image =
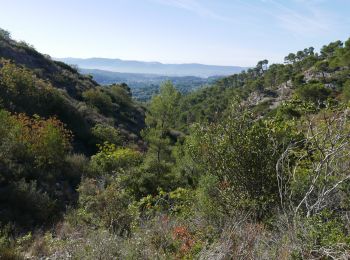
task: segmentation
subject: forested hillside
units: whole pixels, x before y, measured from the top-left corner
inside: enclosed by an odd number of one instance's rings
[[[214,76],[206,78],[202,78],[193,76],[166,76],[150,74],[124,73],[115,72],[92,69],[80,69],[79,67],[79,71],[84,74],[91,75],[98,83],[103,85],[114,84],[126,83],[130,88],[133,96],[135,100],[146,102],[150,100],[154,95],[159,93],[160,85],[165,81],[171,81],[180,93],[186,94],[205,86],[213,84],[217,79],[223,78],[223,76]]]
[[[58,63],[37,52],[26,44],[11,40],[9,33],[1,30],[0,37],[0,247],[0,259],[348,259],[350,255],[349,217],[350,207],[350,135],[349,112],[350,90],[350,39],[345,42],[337,41],[324,46],[318,54],[312,47],[287,55],[284,64],[269,64],[267,60],[260,61],[253,69],[218,80],[211,86],[183,95],[169,81],[163,84],[159,92],[144,108],[134,101],[126,84],[101,86],[64,63]]]

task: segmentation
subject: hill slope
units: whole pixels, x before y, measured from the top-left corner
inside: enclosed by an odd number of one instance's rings
[[[36,114],[45,117],[57,116],[75,135],[75,147],[85,153],[96,150],[96,142],[91,131],[93,127],[99,124],[114,127],[123,133],[127,139],[136,139],[144,124],[144,109],[132,101],[130,90],[126,85],[115,85],[111,87],[102,89],[90,76],[80,74],[77,70],[62,62],[53,60],[48,56],[42,54],[26,43],[14,41],[0,30],[0,77],[0,106],[12,112],[23,113],[30,115]]]
[[[0,39],[0,57],[6,59],[14,61],[17,65],[22,65],[31,70],[34,71],[37,76],[43,79],[50,81],[54,87],[66,90],[71,96],[75,96],[81,94],[82,91],[99,85],[89,77],[79,74],[77,70],[61,62],[52,60],[49,56],[44,55],[38,52],[31,46],[23,42],[17,42],[9,38],[4,38],[4,37]]]
[[[257,117],[262,117],[269,116],[273,117],[277,114],[285,114],[292,117],[299,114],[297,104],[306,102],[310,102],[316,107],[319,98],[321,103],[328,101],[338,103],[348,99],[348,90],[350,75],[349,69],[350,61],[350,39],[343,44],[340,40],[324,46],[319,53],[315,53],[312,47],[293,53],[288,54],[285,58],[285,64],[273,64],[269,66],[267,60],[259,61],[255,67],[241,73],[229,76],[218,80],[214,86],[200,89],[184,97],[181,102],[182,112],[181,118],[184,128],[193,122],[218,121],[224,116],[233,101],[238,100],[243,104],[249,107],[253,110]]]

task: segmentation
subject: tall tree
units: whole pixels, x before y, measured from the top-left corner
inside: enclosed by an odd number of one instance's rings
[[[146,128],[143,130],[142,134],[148,146],[148,150],[144,159],[143,163],[140,167],[137,177],[134,181],[136,186],[138,187],[138,194],[148,195],[157,193],[159,188],[163,190],[171,190],[176,179],[172,173],[175,160],[172,154],[173,145],[174,145],[172,130],[176,125],[178,116],[178,103],[180,98],[180,94],[175,88],[171,82],[165,82],[160,89],[160,93],[152,99],[149,105],[145,120],[146,124]]]
[[[329,58],[333,57],[338,49],[342,48],[343,44],[342,42],[338,40],[322,47],[321,52],[321,56],[324,58]]]

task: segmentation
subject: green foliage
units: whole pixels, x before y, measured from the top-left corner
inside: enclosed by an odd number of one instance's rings
[[[150,194],[154,194],[159,187],[167,191],[172,185],[173,174],[171,170],[174,160],[172,153],[172,148],[171,144],[176,140],[176,135],[175,137],[171,135],[171,131],[176,125],[176,121],[178,113],[178,105],[180,94],[170,82],[166,82],[161,88],[160,93],[151,100],[145,121],[147,125],[142,134],[144,138],[148,143],[148,150],[144,162],[141,167],[140,177],[140,182],[142,183],[140,192],[145,195]]]
[[[0,37],[1,39],[10,40],[11,38],[11,36],[10,32],[0,28]]]
[[[320,72],[322,73],[324,79],[324,73],[329,71],[329,62],[326,60],[320,60],[322,61],[318,61],[315,65],[315,69]]]
[[[140,153],[131,149],[127,148],[118,148],[113,144],[106,143],[100,146],[99,152],[95,155],[91,157],[91,168],[95,171],[101,175],[105,174],[108,175],[117,174],[125,168],[131,167],[135,166],[139,164],[142,158]]]
[[[350,37],[345,43],[345,47],[341,49],[338,49],[338,57],[340,64],[340,65],[345,66],[349,66],[350,64]]]
[[[140,199],[140,200],[133,203],[130,207],[134,213],[136,220],[141,220],[145,218],[152,218],[162,213],[165,214],[169,214],[169,216],[174,216],[184,218],[188,218],[193,214],[192,209],[195,193],[191,190],[182,188],[178,188],[170,192],[166,192],[162,190],[158,190],[158,194],[154,195],[149,195]]]
[[[347,80],[344,84],[342,90],[342,99],[346,102],[348,102],[350,99],[350,80]]]
[[[64,179],[69,183],[75,187],[77,187],[78,186],[80,182],[82,177],[88,176],[91,174],[91,170],[89,166],[89,159],[85,156],[86,155],[73,153],[66,156],[64,162],[63,168],[63,172],[61,176]]]
[[[179,106],[180,110],[180,114],[177,122],[178,128],[185,132],[188,132],[188,126],[196,122],[203,122],[210,121],[212,122],[218,120],[225,110],[230,102],[230,98],[235,95],[238,91],[235,85],[231,86],[231,84],[239,84],[236,80],[227,79],[227,81],[223,82],[219,81],[217,85],[210,87],[203,88],[197,91],[185,96],[181,98]],[[228,84],[230,87],[221,86],[221,84]]]
[[[325,211],[318,215],[314,216],[306,221],[308,233],[305,235],[310,236],[304,241],[314,241],[314,243],[320,246],[325,247],[334,245],[342,243],[346,244],[350,244],[350,238],[347,236],[345,227],[340,219],[332,215],[330,212]]]
[[[217,178],[217,183],[215,187],[218,191],[213,198],[222,211],[230,214],[238,209],[245,209],[254,210],[259,218],[268,213],[270,208],[275,204],[278,196],[274,172],[280,148],[276,142],[279,138],[286,138],[288,141],[288,135],[283,128],[270,128],[269,123],[259,121],[254,123],[250,113],[235,107],[227,119],[220,123],[214,124],[196,126],[193,134],[186,144],[188,151],[192,156],[193,161],[197,163],[200,171],[204,172]],[[204,178],[211,180],[210,176]]]
[[[120,185],[118,180],[116,179],[111,183],[105,186],[99,184],[97,180],[91,179],[84,179],[78,189],[79,193],[79,202],[80,208],[76,211],[78,223],[80,221],[87,222],[95,226],[102,226],[111,230],[116,233],[121,234],[128,231],[132,220],[127,208],[132,199]]]
[[[348,173],[349,165],[345,162],[349,149],[348,137],[349,135],[349,126],[347,122],[347,114],[337,108],[329,109],[320,112],[315,116],[307,115],[299,122],[302,132],[305,136],[301,137],[300,141],[290,144],[288,149],[283,153],[283,156],[276,167],[280,182],[281,201],[284,208],[292,209],[293,214],[300,214],[309,217],[318,213],[323,209],[334,210],[342,205],[343,197],[347,197],[341,193],[348,182]]]
[[[20,113],[24,113],[28,115],[39,115],[43,117],[57,117],[69,127],[75,134],[77,140],[86,142],[89,137],[89,126],[85,117],[78,109],[69,97],[62,92],[54,88],[51,84],[40,79],[30,70],[19,66],[5,60],[1,60],[0,63],[2,65],[0,69],[0,99],[3,100],[2,105],[4,108],[12,112]]]
[[[63,198],[62,194],[60,195],[56,184],[60,179],[66,164],[64,160],[65,156],[69,153],[71,148],[70,144],[71,136],[69,131],[65,129],[62,123],[56,119],[52,118],[46,120],[39,117],[31,118],[24,115],[13,115],[2,110],[0,112],[0,145],[1,149],[0,156],[0,163],[1,171],[0,175],[1,197],[0,203],[3,209],[0,215],[0,220],[6,222],[15,220],[20,224],[27,227],[41,223],[48,220],[57,214],[59,207],[64,205],[55,202],[55,198]]]
[[[115,103],[123,105],[130,106],[132,102],[131,95],[131,89],[125,83],[118,85],[114,84],[107,87],[105,87],[105,89],[110,96],[114,104]]]
[[[314,53],[314,49],[313,47],[309,47],[299,51],[296,53],[291,53],[287,56],[284,59],[287,64],[292,71],[289,72],[291,77],[293,73],[299,73],[311,67],[316,63],[318,59],[318,54]]]
[[[322,47],[321,52],[322,57],[325,58],[331,58],[335,55],[337,50],[341,48],[342,48],[343,44],[342,42],[338,40]]]
[[[198,209],[203,216],[208,219],[212,222],[220,221],[224,217],[226,212],[222,209],[221,205],[219,208],[218,205],[219,205],[217,200],[220,199],[221,193],[219,188],[220,186],[220,182],[218,176],[214,175],[208,175],[201,176],[197,187],[196,194],[196,201]]]
[[[16,115],[12,115],[4,111],[0,111],[0,117],[2,128],[1,144],[4,148],[3,151],[4,158],[11,158],[11,156],[17,157],[26,156],[28,161],[30,157],[31,157],[34,164],[40,168],[45,168],[49,167],[53,168],[61,166],[62,158],[70,151],[71,147],[70,143],[71,139],[71,132],[65,129],[63,124],[58,120],[54,118],[46,119],[46,120],[39,117],[30,118],[22,114]]]
[[[50,197],[48,193],[41,190],[38,186],[36,181],[27,182],[23,179],[13,183],[7,190],[8,194],[2,198],[4,204],[5,200],[8,204],[6,208],[5,214],[6,220],[10,221],[15,220],[28,228],[32,226],[39,225],[44,222],[50,220],[48,219],[53,218],[58,211],[57,205],[54,199]]]
[[[111,144],[120,145],[122,142],[122,137],[119,131],[115,128],[109,125],[97,124],[91,130],[93,135],[96,139],[96,143],[98,144],[102,144],[106,142],[110,143]]]
[[[33,143],[30,145],[30,149],[35,153],[36,163],[41,167],[47,166],[52,167],[58,167],[62,166],[62,158],[70,151],[71,147],[70,143],[71,139],[71,133],[65,129],[63,124],[55,118],[51,119],[44,120],[38,117],[36,117],[33,122],[29,122],[31,128],[38,129],[30,132],[31,138],[36,138],[30,141]]]
[[[341,257],[347,254],[350,248],[350,241],[343,221],[336,215],[324,209],[320,214],[307,219],[299,219],[298,222],[296,237],[302,242],[300,249],[293,252],[294,255],[303,258],[308,258],[315,257],[327,259],[328,250],[333,252],[329,253],[334,257]]]
[[[264,86],[271,88],[272,88],[277,85],[287,81],[290,77],[291,75],[290,70],[290,66],[286,66],[281,64],[272,64],[265,73],[264,76]]]
[[[82,95],[86,103],[98,109],[98,111],[107,116],[111,115],[113,111],[113,106],[112,99],[105,93],[102,90],[98,89],[92,89],[85,91]]]
[[[153,127],[158,129],[164,133],[168,129],[174,127],[176,122],[177,116],[177,105],[179,101],[180,94],[172,84],[171,82],[165,82],[161,87],[160,94],[154,97],[151,102],[149,106],[149,110],[146,116],[146,123],[149,127]]]
[[[304,75],[302,74],[298,74],[294,76],[292,80],[293,84],[293,86],[298,87],[303,86],[301,85],[305,84]]]
[[[163,84],[160,90],[144,108],[133,100],[130,89],[125,83],[100,87],[88,77],[78,74],[77,69],[43,56],[27,43],[12,41],[8,32],[0,30],[0,42],[5,58],[0,61],[0,132],[0,258],[19,258],[22,254],[29,258],[144,259],[289,259],[293,258],[347,259],[350,249],[348,217],[349,205],[349,129],[347,109],[350,97],[349,68],[350,39],[344,43],[337,41],[323,47],[319,56],[312,47],[290,54],[285,58],[286,64],[269,64],[266,59],[244,72],[220,79],[212,85],[184,96],[169,81]]]
[[[29,70],[16,66],[15,64],[3,59],[0,62],[1,66],[0,71],[0,95],[4,101],[3,105],[7,108],[14,109],[18,112],[22,112],[25,111],[30,114],[34,113],[36,109],[40,109],[46,105],[49,105],[50,98],[53,94],[54,90],[51,85],[35,77]]]
[[[311,84],[307,84],[300,87],[296,90],[296,94],[301,100],[313,102],[316,105],[322,105],[323,102],[330,96],[331,92],[331,90],[326,88],[323,84],[319,83],[309,83]]]

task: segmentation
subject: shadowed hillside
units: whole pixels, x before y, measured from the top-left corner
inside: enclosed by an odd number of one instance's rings
[[[97,124],[109,125],[118,129],[129,139],[137,140],[139,133],[143,126],[143,108],[132,101],[130,90],[126,85],[115,85],[103,88],[90,77],[79,73],[76,69],[62,62],[52,60],[49,56],[39,53],[31,46],[24,42],[19,42],[12,40],[6,31],[0,31],[0,66],[4,86],[1,90],[0,97],[3,101],[4,108],[12,112],[25,113],[31,115],[37,114],[45,117],[56,116],[65,123],[75,136],[76,147],[83,152],[89,152],[96,149],[91,130]],[[7,84],[13,84],[11,91],[6,90]],[[17,80],[13,82],[9,78],[14,78]]]

